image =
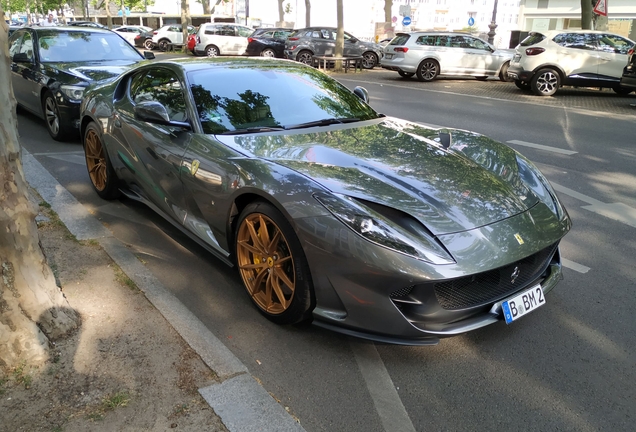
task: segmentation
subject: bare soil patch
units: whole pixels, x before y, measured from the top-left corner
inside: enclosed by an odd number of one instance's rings
[[[175,430],[202,431],[227,431],[220,419],[199,394],[197,389],[217,382],[216,376],[184,341],[134,284],[114,263],[96,242],[77,242],[53,212],[43,205],[39,211],[50,220],[38,224],[42,247],[70,306],[81,314],[82,324],[78,331],[66,339],[56,341],[52,347],[50,359],[44,366],[36,367],[26,364],[12,370],[0,371],[0,431],[171,431]]]

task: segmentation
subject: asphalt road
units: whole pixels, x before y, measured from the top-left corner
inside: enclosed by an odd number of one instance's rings
[[[537,163],[555,185],[575,224],[560,246],[566,260],[565,279],[547,297],[548,304],[511,325],[499,323],[463,336],[443,340],[435,347],[410,347],[372,344],[313,327],[279,327],[262,318],[251,304],[235,272],[222,264],[144,206],[127,200],[108,202],[99,199],[90,186],[79,141],[61,144],[50,139],[41,120],[20,112],[19,127],[23,146],[147,265],[150,270],[248,367],[271,395],[280,400],[308,431],[364,431],[511,430],[632,431],[636,401],[636,295],[636,172],[636,110],[628,106],[636,97],[619,97],[608,91],[568,90],[553,98],[538,98],[519,91],[513,84],[495,81],[441,80],[424,84],[382,71],[337,76],[346,86],[364,85],[371,93],[371,104],[380,112],[428,124],[472,130],[508,143]]]

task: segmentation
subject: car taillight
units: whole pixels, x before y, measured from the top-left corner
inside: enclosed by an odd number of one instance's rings
[[[201,43],[200,37],[198,36],[199,35],[195,36],[195,39],[197,44]]]
[[[157,35],[159,33],[157,31],[153,31],[153,35]]]
[[[141,35],[138,35],[133,39],[137,40],[141,38]]]
[[[254,38],[250,37],[248,37],[248,43],[252,43],[254,40]]]
[[[409,48],[405,47],[397,47],[393,49],[395,50],[393,51],[398,52],[404,52],[404,53],[408,52]]]
[[[293,37],[295,38],[288,38],[288,40],[293,41],[299,40],[299,38],[297,37]]]
[[[292,51],[296,49],[298,47],[294,45],[295,46],[290,46],[288,49]]]
[[[543,48],[527,48],[526,51],[525,50],[527,56],[532,56],[540,54],[544,52],[546,50]]]
[[[630,49],[628,51],[628,55],[632,55],[636,52],[635,48]]]

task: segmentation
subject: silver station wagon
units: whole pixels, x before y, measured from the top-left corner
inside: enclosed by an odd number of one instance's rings
[[[430,81],[441,75],[452,76],[472,76],[479,80],[485,80],[489,77],[498,77],[503,81],[508,81],[507,71],[511,60],[514,55],[514,50],[504,49],[497,49],[485,41],[466,33],[442,32],[413,32],[409,33],[398,33],[384,49],[384,55],[381,61],[381,66],[386,69],[397,71],[403,78],[409,78],[415,75],[419,81]]]

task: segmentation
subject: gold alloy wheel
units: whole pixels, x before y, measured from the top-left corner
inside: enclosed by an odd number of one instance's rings
[[[106,188],[107,180],[107,167],[103,147],[100,139],[95,130],[89,128],[85,137],[85,151],[87,167],[91,181],[97,190],[102,191]]]
[[[262,310],[270,314],[276,315],[285,312],[291,304],[295,290],[295,276],[293,260],[288,243],[280,229],[269,217],[260,213],[251,213],[243,220],[238,230],[237,243],[237,258],[239,269],[244,283],[251,297]]]

